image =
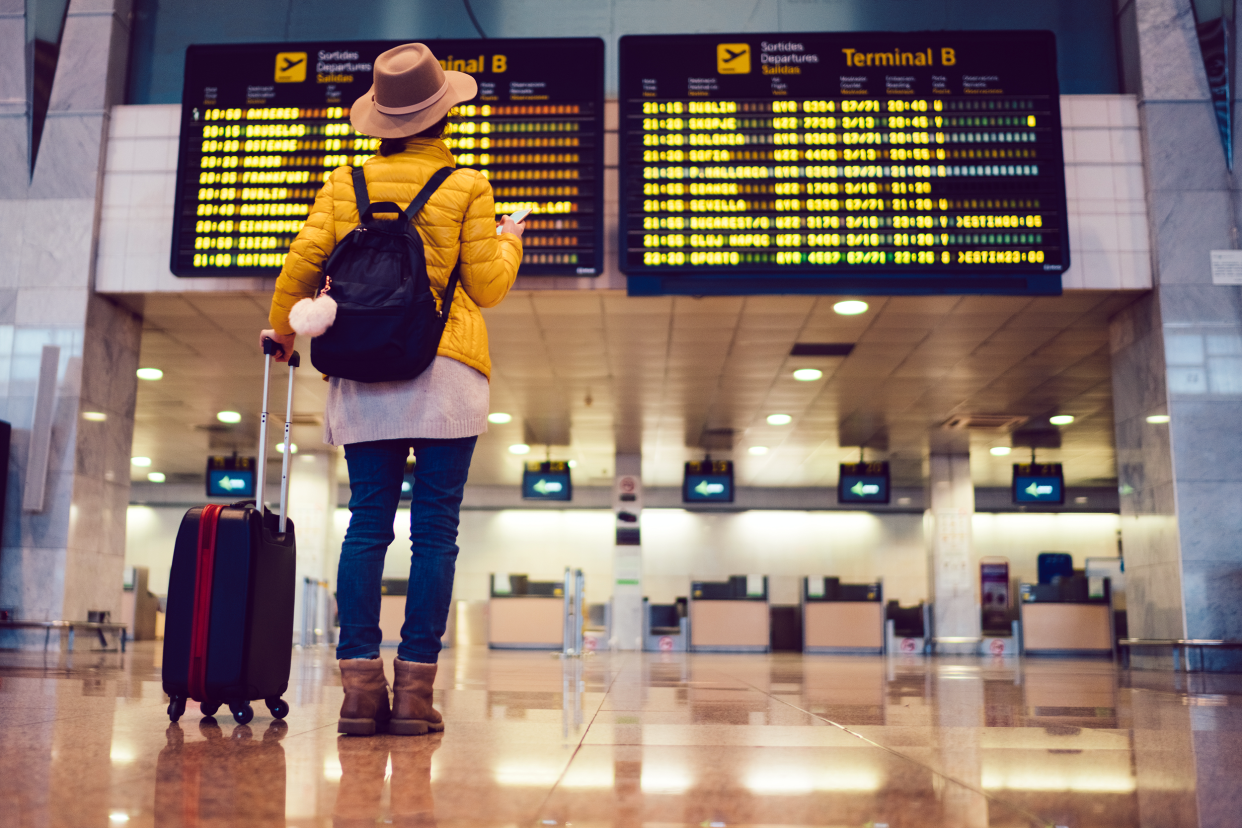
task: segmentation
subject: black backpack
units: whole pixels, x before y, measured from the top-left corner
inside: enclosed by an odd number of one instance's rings
[[[453,269],[438,313],[428,277],[423,241],[413,223],[414,217],[454,169],[446,167],[437,171],[404,211],[393,202],[370,203],[362,167],[352,171],[360,224],[338,244],[326,263],[321,291],[337,303],[335,322],[311,342],[311,361],[315,368],[328,376],[369,383],[412,379],[422,373],[435,358],[459,278],[458,266]],[[397,220],[374,219],[376,213],[401,213]]]

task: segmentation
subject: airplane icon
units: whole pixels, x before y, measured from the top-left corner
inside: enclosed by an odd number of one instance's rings
[[[749,74],[751,70],[751,48],[749,43],[718,43],[717,48],[717,70],[719,74]]]
[[[274,81],[278,83],[299,83],[305,81],[308,67],[308,52],[279,52],[276,56]]]
[[[280,71],[287,72],[296,66],[304,62],[306,57],[301,58],[297,60],[293,60],[288,57],[283,57],[283,65]]]

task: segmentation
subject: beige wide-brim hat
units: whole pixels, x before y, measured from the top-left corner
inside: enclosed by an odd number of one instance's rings
[[[403,45],[382,53],[375,61],[372,88],[354,103],[350,113],[351,123],[358,132],[378,138],[399,138],[411,136],[430,127],[446,115],[453,106],[474,98],[477,93],[477,82],[469,74],[453,71],[444,71],[429,48],[419,42]]]

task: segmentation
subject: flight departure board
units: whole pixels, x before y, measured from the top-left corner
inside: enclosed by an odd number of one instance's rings
[[[351,105],[372,86],[374,58],[404,41],[330,42],[191,46],[187,49],[171,266],[177,276],[276,275],[325,178],[338,166],[360,166],[377,152],[379,140],[354,132],[349,119]],[[460,166],[479,169],[492,183],[497,217],[530,206],[524,237],[523,274],[592,276],[601,272],[603,247],[603,106],[604,42],[598,38],[545,39],[425,40],[444,68],[471,74],[480,85],[477,98],[454,108],[451,131],[445,140]]]
[[[622,37],[620,43],[622,266],[632,294],[872,293],[1059,293],[1069,257],[1055,41],[1050,31],[810,33]]]

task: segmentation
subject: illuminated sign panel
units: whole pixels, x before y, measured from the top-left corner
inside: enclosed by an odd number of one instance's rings
[[[622,266],[632,295],[792,293],[1058,293],[1069,258],[1055,41],[1050,31],[627,36],[620,39]]]
[[[527,462],[524,470],[522,486],[522,498],[528,500],[572,501],[572,490],[571,473],[567,461]]]
[[[1013,502],[1020,504],[1064,504],[1064,485],[1062,464],[1013,464]]]
[[[221,456],[208,457],[206,472],[206,491],[208,497],[254,498],[256,492],[255,467],[255,459],[251,457]]]
[[[890,502],[890,478],[888,462],[879,463],[859,463],[839,464],[838,502],[844,504],[848,503],[859,504],[873,503],[886,504]]]
[[[732,461],[709,461],[693,461],[685,463],[683,482],[683,503],[732,503],[734,499],[734,470]]]
[[[350,105],[371,87],[373,59],[402,41],[339,42],[192,46],[187,49],[171,268],[178,276],[276,276],[327,174],[341,165],[359,166],[377,152],[378,140],[355,133],[349,121]],[[479,82],[479,96],[454,110],[455,127],[445,140],[461,167],[480,169],[492,182],[497,217],[531,206],[524,236],[523,274],[592,276],[600,273],[603,247],[603,41],[596,38],[555,39],[424,40],[446,68],[471,74]]]

